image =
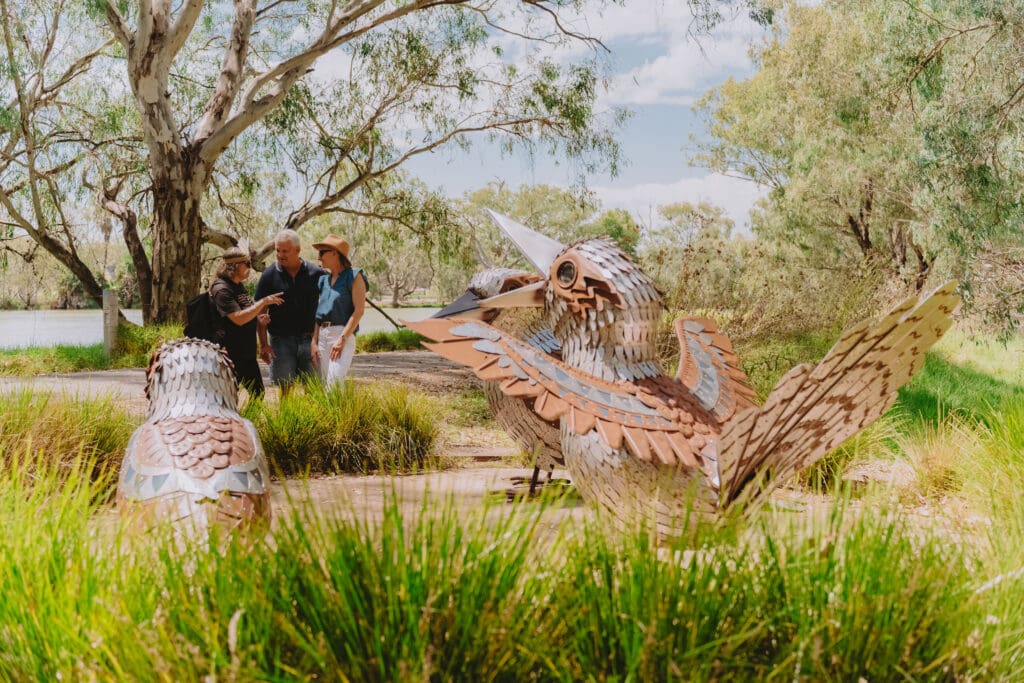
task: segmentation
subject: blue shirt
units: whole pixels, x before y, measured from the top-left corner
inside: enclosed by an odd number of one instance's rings
[[[352,286],[358,274],[369,287],[365,274],[359,269],[348,268],[339,274],[333,285],[330,281],[331,276],[329,272],[320,276],[318,281],[319,301],[316,311],[316,321],[342,325],[348,322],[354,312],[355,308],[352,296]]]

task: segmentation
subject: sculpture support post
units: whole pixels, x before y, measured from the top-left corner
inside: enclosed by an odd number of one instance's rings
[[[112,354],[116,340],[117,333],[119,306],[117,290],[106,288],[103,291],[103,348],[105,356],[109,358]]]

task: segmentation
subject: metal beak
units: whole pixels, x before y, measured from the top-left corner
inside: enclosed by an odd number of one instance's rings
[[[551,266],[559,255],[565,250],[565,246],[555,240],[533,230],[508,217],[487,209],[487,212],[501,230],[515,245],[527,260],[545,277],[549,276]]]
[[[471,291],[467,289],[459,298],[452,302],[430,317],[433,318],[445,318],[454,317],[478,319],[484,319],[487,312],[479,304],[481,299]]]
[[[495,296],[480,300],[477,304],[482,308],[492,308],[490,309],[521,307],[542,307],[544,303],[547,280],[545,279]]]

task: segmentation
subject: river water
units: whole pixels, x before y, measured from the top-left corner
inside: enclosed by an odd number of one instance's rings
[[[0,311],[0,348],[19,348],[31,346],[74,345],[89,345],[103,342],[102,320],[102,310],[34,310],[30,311]],[[360,334],[377,331],[388,331],[396,329],[384,316],[368,306],[360,325]],[[416,321],[429,317],[440,308],[383,308],[385,312],[399,323],[403,320]],[[133,322],[141,323],[142,315],[141,310],[125,310],[125,316]]]

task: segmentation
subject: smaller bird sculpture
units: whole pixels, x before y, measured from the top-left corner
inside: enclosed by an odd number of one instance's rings
[[[896,399],[898,390],[924,363],[924,354],[949,327],[959,299],[953,281],[926,296],[910,298],[876,320],[864,321],[847,330],[820,363],[797,366],[783,377],[760,406],[729,340],[706,318],[682,317],[675,321],[681,359],[675,377],[663,372],[656,354],[656,335],[665,305],[650,278],[610,240],[595,237],[564,245],[494,212],[492,218],[539,272],[540,279],[475,302],[478,308],[539,307],[559,349],[558,356],[472,316],[431,319],[408,325],[434,342],[427,347],[472,369],[482,381],[493,383],[505,397],[526,403],[544,422],[559,423],[560,450],[573,481],[583,497],[610,511],[613,519],[630,525],[640,519],[655,524],[661,535],[677,536],[691,509],[714,513],[738,502],[764,499],[772,490],[881,416]]]
[[[456,300],[431,317],[440,319],[456,317],[485,321],[497,329],[521,339],[535,349],[559,359],[561,350],[547,323],[535,308],[489,308],[479,305],[481,301],[500,294],[505,294],[542,280],[539,275],[521,270],[502,268],[489,268],[474,275],[464,293]],[[534,468],[529,483],[528,494],[533,495],[540,484],[539,475],[542,470],[548,472],[548,483],[555,467],[565,465],[561,450],[558,420],[545,420],[534,410],[532,400],[509,397],[502,392],[497,382],[485,381],[483,385],[484,394],[495,419],[523,451],[534,456]],[[507,494],[515,497],[519,492],[512,488]],[[519,478],[514,478],[514,483],[519,483]]]
[[[237,412],[237,384],[232,363],[223,348],[205,340],[186,338],[163,344],[152,356],[147,371],[148,418],[131,436],[121,468],[117,492],[118,507],[123,514],[138,515],[148,523],[165,520],[203,530],[216,524],[229,531],[270,520],[269,473],[266,458],[254,426]]]

